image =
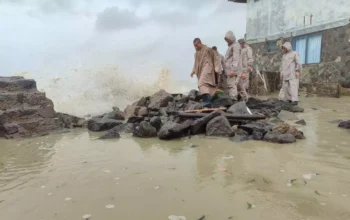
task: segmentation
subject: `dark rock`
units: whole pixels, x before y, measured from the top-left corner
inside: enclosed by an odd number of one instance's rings
[[[177,101],[180,103],[184,103],[184,104],[189,102],[189,97],[185,95],[183,95],[180,100]]]
[[[78,127],[83,128],[87,127],[87,121],[85,119],[74,116],[68,114],[62,113],[56,113],[56,117],[61,121],[64,128],[73,128]]]
[[[148,104],[149,97],[142,97],[140,100],[132,104],[133,106],[146,107],[147,107],[147,102]]]
[[[278,118],[284,121],[289,120],[298,120],[298,118],[294,113],[287,111],[283,110],[278,114]]]
[[[143,121],[144,121],[144,117],[137,116],[133,116],[129,118],[127,122],[128,123],[139,123]]]
[[[228,107],[232,106],[234,103],[230,97],[226,95],[227,96],[216,99],[211,103],[213,108]]]
[[[162,126],[162,121],[160,117],[152,117],[150,120],[150,124],[154,127],[155,127],[158,132]]]
[[[108,131],[105,135],[104,135],[99,138],[99,139],[103,140],[101,139],[111,139],[120,138],[120,134],[114,129],[113,128],[109,130]]]
[[[311,108],[314,110],[319,110],[316,108]]]
[[[343,121],[339,123],[338,127],[348,129],[350,129],[350,120],[348,121]]]
[[[88,121],[88,126],[87,126],[90,131],[94,131],[96,132],[101,131],[105,131],[110,129],[118,125],[122,124],[122,122],[115,120],[111,119],[107,119],[93,118]]]
[[[144,117],[148,115],[148,111],[147,107],[142,107],[138,110],[137,115],[143,117]]]
[[[172,94],[173,98],[174,96],[174,101],[177,102],[179,102],[182,98],[182,94]]]
[[[195,120],[191,127],[191,133],[195,135],[196,134],[204,133],[206,128],[206,124],[212,119],[225,113],[222,111],[215,111],[207,115],[206,116],[199,119]]]
[[[306,121],[302,119],[303,120],[300,120],[294,123],[301,125],[306,125]]]
[[[17,133],[19,130],[19,126],[17,124],[8,123],[1,125],[0,123],[0,134],[7,135],[9,135]]]
[[[191,90],[188,95],[189,100],[195,101],[199,101],[201,99],[200,96],[199,91],[195,90]]]
[[[264,135],[265,133],[258,131],[253,131],[253,132],[252,136],[254,140],[263,140],[264,139]]]
[[[238,129],[234,131],[235,135],[245,136],[249,136],[249,133],[246,131],[242,129]]]
[[[234,132],[228,120],[225,116],[219,116],[214,118],[209,121],[206,127],[206,135],[210,136],[214,136],[231,137],[234,135]]]
[[[268,129],[265,127],[259,124],[255,123],[252,123],[248,124],[241,125],[238,127],[242,129],[247,132],[248,132],[249,135],[251,135],[255,132],[253,131],[259,132],[264,134],[268,132]]]
[[[297,140],[296,139],[292,134],[284,134],[269,132],[264,136],[264,140],[270,142],[284,144],[289,143],[293,143]]]
[[[135,116],[137,116],[137,113],[140,108],[139,106],[129,105],[128,105],[124,111],[125,117],[128,118]]]
[[[121,120],[125,120],[125,113],[120,111],[121,110],[117,109],[114,107],[113,111],[109,113],[106,113],[105,116],[104,114],[102,118],[108,119]]]
[[[237,135],[229,139],[232,141],[235,142],[243,142],[249,140],[248,136],[242,135]]]
[[[186,110],[193,110],[202,109],[202,105],[200,103],[193,101],[189,101],[187,106]]]
[[[167,107],[162,107],[164,108],[160,108],[159,111],[160,115],[163,116],[168,116],[167,109]]]
[[[146,138],[156,137],[157,135],[157,131],[155,127],[154,127],[148,122],[143,121],[138,125],[134,127],[134,131],[133,134],[135,137]]]
[[[121,124],[114,127],[107,132],[124,133],[133,133],[134,129],[134,124],[130,123],[124,123],[126,124]]]
[[[286,123],[280,123],[276,124],[274,127],[273,125],[272,132],[277,133],[284,134],[290,129],[290,125]]]
[[[168,121],[170,122],[167,122],[163,125],[158,133],[158,137],[161,139],[167,140],[177,138],[181,136],[176,136],[179,134],[171,133],[170,130],[171,129],[177,126],[178,124],[174,122]]]
[[[176,126],[169,129],[169,131],[170,137],[175,138],[184,136],[190,133],[190,128],[194,121],[191,119],[189,119],[177,125]]]
[[[169,93],[168,93],[164,90],[160,90],[160,91],[150,97],[150,103],[148,107],[149,108],[152,110],[156,109],[158,110],[162,107],[167,107],[168,103],[173,101],[173,96]]]
[[[159,111],[149,111],[149,116],[159,116],[160,115]]]
[[[239,102],[231,106],[227,111],[227,112],[231,114],[242,115],[249,115],[249,112],[247,111],[247,107],[245,102],[244,101],[240,101],[242,102]]]

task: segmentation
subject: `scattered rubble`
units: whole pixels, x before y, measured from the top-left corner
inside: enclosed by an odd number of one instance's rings
[[[240,142],[250,140],[266,141],[278,143],[292,143],[299,139],[305,139],[304,134],[294,127],[283,121],[297,118],[294,113],[304,111],[303,109],[290,103],[284,102],[274,99],[261,100],[254,98],[250,98],[247,103],[243,102],[236,102],[232,100],[226,101],[220,101],[222,105],[216,106],[216,109],[199,110],[201,98],[197,90],[191,90],[188,95],[176,94],[171,94],[161,90],[150,97],[144,97],[134,103],[126,108],[123,113],[127,119],[127,123],[123,124],[119,121],[109,117],[105,124],[103,128],[110,126],[114,123],[118,124],[108,131],[106,135],[100,138],[118,138],[120,133],[133,133],[133,137],[148,138],[157,137],[164,140],[170,140],[198,134],[220,137],[229,137],[232,142]],[[103,120],[108,116],[104,115],[97,120]],[[230,98],[224,97],[220,97],[221,100]],[[279,114],[280,118],[276,118]],[[90,120],[96,120],[96,118]]]

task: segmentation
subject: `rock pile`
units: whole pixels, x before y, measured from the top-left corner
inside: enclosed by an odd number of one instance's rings
[[[120,137],[119,133],[132,133],[134,137],[145,138],[159,137],[159,139],[168,140],[179,138],[192,135],[203,134],[208,136],[229,137],[232,141],[237,142],[248,140],[260,140],[278,143],[292,143],[299,139],[304,139],[303,133],[280,119],[276,118],[280,113],[294,119],[293,115],[296,117],[293,112],[303,112],[303,109],[294,105],[274,99],[262,100],[250,98],[247,103],[243,102],[234,102],[228,96],[221,97],[213,102],[214,107],[226,107],[228,112],[218,110],[205,114],[204,113],[184,116],[178,113],[201,108],[200,102],[202,98],[196,90],[190,91],[188,95],[178,94],[171,94],[162,90],[149,97],[144,97],[131,105],[127,106],[123,113],[118,108],[110,113],[89,120],[88,125],[89,130],[94,131],[109,130],[101,139]],[[121,121],[124,118],[119,116],[125,116],[126,122]],[[266,117],[263,121],[257,119]],[[113,116],[106,119],[106,115]]]
[[[20,77],[0,77],[0,137],[7,138],[29,137],[48,134],[64,128],[85,127],[86,121],[80,118],[61,113],[55,113],[53,102],[46,97],[45,93],[37,91],[36,81]]]

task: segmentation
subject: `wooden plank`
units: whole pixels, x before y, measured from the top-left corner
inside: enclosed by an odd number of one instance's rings
[[[262,115],[238,115],[225,113],[225,114],[222,115],[224,116],[228,119],[233,120],[259,120],[266,119],[266,117]],[[196,113],[178,112],[174,112],[176,115],[182,118],[201,118],[209,114],[205,113]]]
[[[187,113],[198,113],[211,112],[219,110],[225,111],[228,109],[221,107],[223,108],[209,108],[203,109],[191,110],[187,110],[183,112]]]

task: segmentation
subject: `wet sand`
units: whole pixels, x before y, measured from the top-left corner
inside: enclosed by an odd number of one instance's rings
[[[95,139],[101,134],[90,133],[85,130],[76,130],[70,133],[39,138],[19,140],[0,140],[0,220],[62,220],[83,219],[83,215],[91,215],[90,220],[99,219],[158,220],[167,219],[171,215],[184,216],[189,220],[196,220],[205,215],[207,220],[242,219],[295,220],[304,219],[314,220],[333,219],[346,220],[350,218],[350,131],[337,128],[337,124],[332,124],[328,122],[339,119],[350,119],[350,98],[303,98],[301,104],[306,113],[298,114],[298,118],[306,120],[308,126],[297,126],[304,132],[307,139],[290,145],[280,145],[254,141],[241,143],[234,143],[224,138],[210,138],[202,136],[167,142],[156,139],[136,139],[124,134],[120,140],[100,141]],[[247,203],[252,204],[249,210]],[[192,149],[191,145],[198,146]]]

